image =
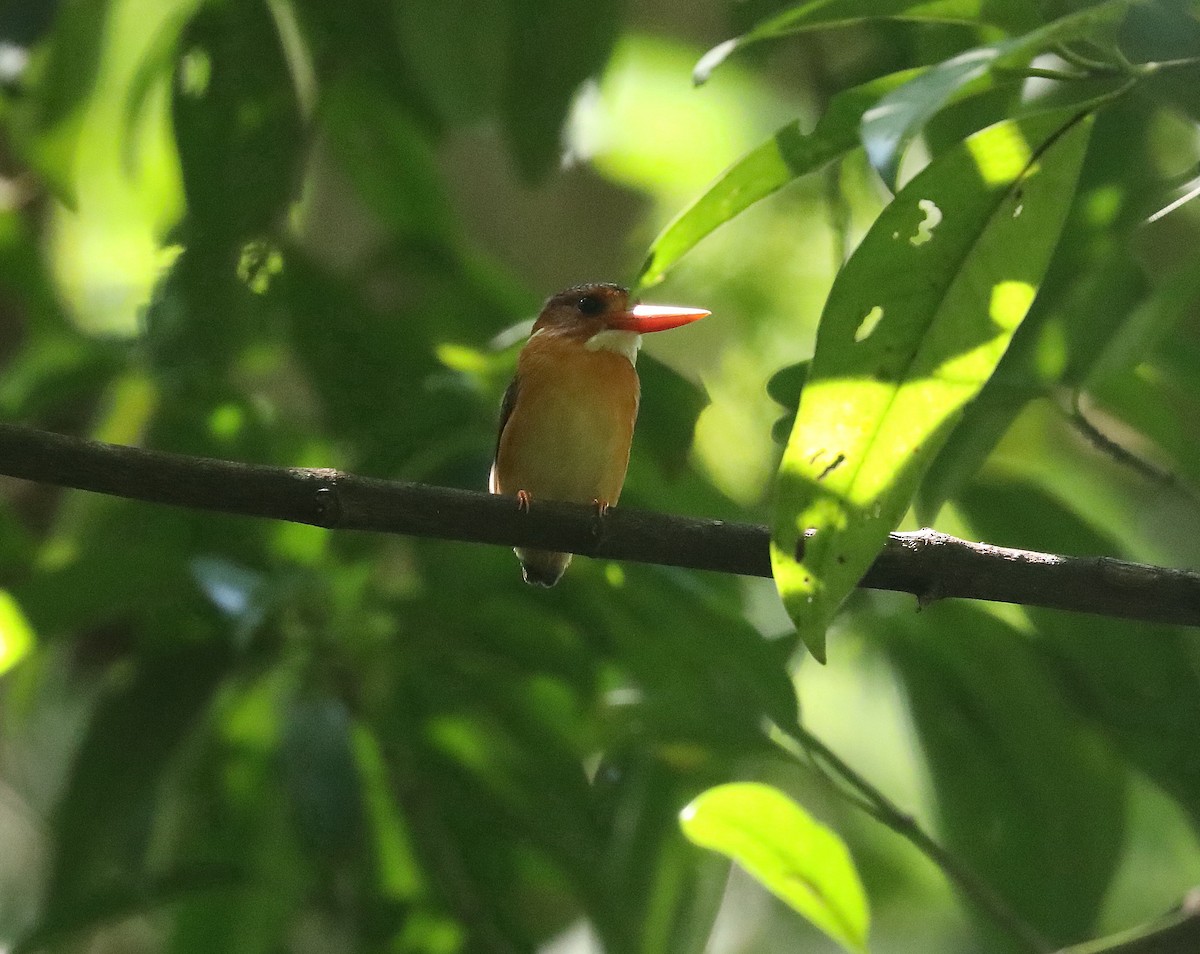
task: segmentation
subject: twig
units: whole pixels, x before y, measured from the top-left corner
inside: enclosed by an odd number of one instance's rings
[[[1081,392],[1077,391],[1072,394],[1070,407],[1066,414],[1071,425],[1098,450],[1145,479],[1161,487],[1179,491],[1195,498],[1195,491],[1171,472],[1156,466],[1105,433],[1089,419],[1083,408]]]
[[[1071,73],[1064,71],[1045,68],[1029,67],[1008,68],[1004,67],[998,67],[993,70],[998,74],[1020,78],[1038,78],[1056,81],[1068,82],[1081,80],[1089,78],[1089,73]]]
[[[330,470],[273,467],[172,454],[97,442],[0,423],[0,475],[163,504],[291,521],[334,529],[397,533],[481,543],[551,549],[590,556],[764,577],[771,576],[767,527],[617,508],[597,520],[594,507],[536,500],[528,513],[519,509],[514,499],[479,492],[367,478]],[[1200,574],[1101,557],[1072,557],[973,543],[927,529],[908,533],[895,533],[859,585],[914,594],[923,602],[950,597],[1000,601],[1160,623],[1200,626]]]
[[[1062,949],[1058,954],[1196,954],[1200,949],[1200,907],[1186,900],[1180,911],[1161,921],[1112,936],[1082,943]]]
[[[1048,954],[1052,949],[1051,943],[1017,913],[1000,894],[970,868],[927,833],[912,816],[904,812],[877,788],[798,722],[778,729],[783,737],[776,737],[777,744],[794,757],[799,754],[791,743],[794,739],[815,770],[846,800],[906,840],[935,864],[962,895],[1029,954]],[[841,779],[845,787],[836,782]]]
[[[1089,57],[1072,49],[1065,44],[1060,43],[1055,45],[1055,53],[1065,61],[1086,72],[1099,73],[1113,73],[1118,71],[1111,63]]]

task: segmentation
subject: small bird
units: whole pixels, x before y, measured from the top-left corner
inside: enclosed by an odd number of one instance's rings
[[[674,328],[711,314],[701,309],[637,304],[630,306],[629,291],[620,285],[596,283],[570,287],[547,300],[519,357],[516,374],[503,397],[494,463],[488,480],[491,493],[517,496],[518,506],[527,511],[532,500],[542,499],[595,504],[600,515],[618,502],[627,468],[641,391],[635,365],[642,334]],[[549,587],[558,582],[572,558],[570,554],[516,547],[526,583]]]

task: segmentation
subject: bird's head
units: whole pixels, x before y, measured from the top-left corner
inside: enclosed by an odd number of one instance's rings
[[[534,325],[533,332],[546,331],[570,336],[586,342],[605,331],[642,334],[675,328],[709,315],[709,311],[694,308],[640,304],[631,305],[627,289],[616,284],[594,283],[571,287],[548,299]]]

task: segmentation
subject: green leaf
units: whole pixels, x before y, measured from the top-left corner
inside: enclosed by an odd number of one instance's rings
[[[880,101],[864,115],[861,130],[861,137],[868,159],[893,192],[896,188],[900,162],[905,150],[921,129],[951,98],[987,80],[987,72],[1010,41],[969,50],[934,66]]]
[[[320,118],[327,133],[331,154],[374,215],[396,235],[418,237],[425,241],[452,234],[453,215],[434,159],[431,141],[406,111],[380,88],[372,83],[344,79],[326,84],[321,97]]]
[[[1068,209],[1091,126],[1089,115],[1057,110],[988,127],[929,165],[887,207],[836,279],[820,323],[813,363],[781,468],[773,529],[772,558],[777,586],[809,649],[819,659],[824,659],[824,628],[904,514],[924,470],[969,402],[991,375],[1036,294]],[[807,527],[817,531],[797,553]]]
[[[1070,704],[1051,662],[1027,637],[971,603],[945,601],[920,614],[880,620],[874,631],[881,633],[903,680],[921,745],[932,776],[939,827],[949,849],[1002,895],[1023,917],[1058,946],[1088,937],[1122,852],[1126,770],[1101,737]]]
[[[96,897],[140,883],[148,874],[148,853],[155,800],[169,765],[227,671],[231,659],[224,646],[213,643],[186,643],[143,655],[132,664],[127,683],[103,698],[93,717],[62,798],[56,808],[53,828],[55,856],[44,913],[45,924],[68,922],[94,905]]]
[[[206,4],[188,25],[181,40],[188,53],[180,66],[173,101],[173,119],[183,170],[190,226],[189,243],[224,248],[236,242],[271,233],[297,190],[298,174],[307,146],[301,109],[277,26],[265,4]]]
[[[314,887],[317,858],[302,850],[281,771],[280,743],[284,708],[297,691],[298,668],[277,658],[260,675],[230,679],[211,707],[196,743],[182,752],[175,783],[175,814],[169,846],[171,853],[190,863],[192,859],[227,865],[240,874],[236,890],[199,894],[181,900],[167,924],[158,949],[168,954],[198,954],[217,950],[234,954],[265,954],[279,949]]]
[[[0,590],[0,676],[19,663],[33,648],[36,640],[35,633],[16,600],[6,590]]]
[[[7,298],[14,299],[21,307],[27,332],[39,337],[71,332],[71,327],[63,312],[54,287],[48,263],[43,257],[38,238],[23,215],[14,209],[0,211],[0,289]],[[6,379],[10,371],[10,363],[5,370]]]
[[[719,44],[704,55],[694,68],[693,79],[697,85],[705,83],[713,71],[734,52],[753,44],[810,30],[844,26],[864,21],[885,19],[966,24],[991,24],[1007,29],[1028,29],[1036,20],[1036,12],[1029,2],[997,2],[993,0],[807,0],[761,22],[746,34]]]
[[[1168,472],[1195,487],[1200,486],[1200,442],[1195,428],[1185,423],[1195,419],[1200,410],[1194,385],[1195,373],[1182,381],[1174,380],[1161,368],[1152,365],[1139,370],[1139,374],[1113,378],[1089,394],[1109,413],[1136,430],[1142,440],[1150,441],[1169,458]]]
[[[651,748],[637,744],[608,748],[595,772],[596,815],[607,834],[604,883],[605,905],[617,915],[617,933],[609,929],[603,949],[633,951],[643,954],[704,954],[728,881],[728,861],[716,853],[696,852],[680,829],[679,808],[697,792],[720,780],[714,765],[690,766],[678,759],[663,758]]]
[[[753,204],[797,178],[815,171],[857,146],[859,124],[864,113],[886,93],[911,80],[921,70],[908,70],[888,75],[844,91],[833,97],[812,132],[805,135],[798,120],[783,126],[767,141],[746,154],[720,176],[699,199],[677,216],[652,243],[636,281],[642,288],[657,284],[677,261],[703,238]]]
[[[508,141],[520,173],[529,181],[541,180],[556,166],[561,154],[561,133],[574,93],[585,80],[599,72],[607,60],[619,26],[619,3],[615,0],[508,0],[512,10],[506,96],[502,107]]]
[[[647,354],[639,358],[638,371],[641,384],[643,408],[652,407],[651,411],[640,416],[639,426],[635,432],[633,454],[652,457],[667,477],[677,476],[686,467],[698,418],[709,402],[707,394],[702,388],[664,363]]]
[[[1096,344],[1088,362],[1077,362],[1069,371],[1076,371],[1067,378],[1076,385],[1094,387],[1135,367],[1195,306],[1200,290],[1200,273],[1190,267],[1181,269],[1127,312],[1127,318]]]
[[[1021,36],[968,50],[931,68],[888,95],[864,115],[861,134],[868,158],[891,189],[895,191],[900,163],[905,149],[930,119],[969,84],[984,80],[994,71],[1022,69],[1031,57],[1057,43],[1080,38],[1110,27],[1124,14],[1134,0],[1107,0],[1109,1],[1064,17]]]
[[[36,952],[70,947],[69,942],[87,934],[132,918],[143,917],[158,912],[176,902],[200,896],[227,892],[237,888],[241,880],[240,873],[235,867],[221,864],[205,864],[157,875],[136,886],[113,885],[89,897],[61,916],[52,916],[41,921],[11,948],[12,954],[32,954]]]
[[[157,90],[170,86],[180,53],[179,47],[180,41],[190,19],[194,15],[202,0],[177,0],[169,6],[169,12],[155,30],[154,35],[129,82],[122,111],[124,124],[123,134],[126,138],[125,159],[129,165],[136,166],[138,158],[133,151],[137,144],[136,135],[138,121],[142,120]]]
[[[788,409],[796,407],[811,368],[811,358],[806,360],[787,366],[774,373],[768,381],[766,388],[769,396],[777,403]]]
[[[776,788],[758,783],[730,783],[709,789],[692,801],[682,812],[679,821],[686,837],[698,846],[715,850],[733,859],[765,887],[849,951],[866,952],[869,917],[867,898],[848,850],[840,838]]]
[[[1146,206],[1154,201],[1160,189],[1148,149],[1150,116],[1132,99],[1121,99],[1098,115],[1076,192],[1074,205],[1037,299],[996,370],[977,398],[967,407],[962,420],[927,471],[916,502],[917,519],[926,525],[932,522],[943,504],[958,494],[1027,404],[1065,382],[1077,387],[1089,379],[1094,363],[1110,361],[1103,354],[1130,353],[1127,347],[1113,341],[1139,337],[1140,309],[1135,305],[1147,295],[1147,282],[1132,247],[1132,236],[1142,230]],[[1147,318],[1147,332],[1168,318]]]
[[[1056,381],[1069,382],[1079,370],[1088,368],[1112,333],[1111,327],[1127,319],[1135,298],[1143,293],[1144,278],[1126,248],[1122,246],[1074,284],[1059,307],[1046,314],[1041,302],[1031,311],[1030,317],[987,385],[965,411],[963,421],[941,449],[921,485],[915,506],[919,522],[931,524],[940,509],[975,473],[1029,401],[1045,396]],[[1067,366],[1051,356],[1062,352],[1065,338]]]
[[[451,122],[463,123],[476,120],[494,107],[499,93],[495,79],[498,67],[504,64],[508,25],[506,18],[508,4],[501,0],[443,0],[436,3],[395,3],[394,7],[398,28],[398,39],[409,67],[441,117]]]
[[[351,733],[353,725],[351,715],[342,699],[312,690],[303,690],[290,700],[284,713],[279,756],[284,785],[300,842],[310,853],[325,860],[350,853],[361,844],[364,826],[362,788],[353,753]]]
[[[1065,698],[1085,719],[1102,729],[1126,761],[1155,782],[1186,812],[1194,830],[1200,830],[1200,704],[1195,667],[1195,634],[1189,630],[1030,607],[1024,610],[1036,628],[1034,642]],[[1140,554],[1128,552],[1123,528],[1108,513],[1083,513],[1078,493],[1066,500],[1041,488],[1029,479],[1001,481],[986,480],[973,484],[962,494],[959,506],[974,536],[1000,544],[1060,553],[1103,554],[1135,559]],[[1031,758],[1038,749],[1027,747],[1021,759]],[[1080,785],[1075,791],[1082,796],[1088,788]]]
[[[772,440],[785,447],[793,427],[801,393],[811,367],[811,360],[806,360],[783,368],[778,371],[767,381],[767,394],[777,403],[783,406],[786,412],[772,425]]]
[[[336,422],[347,451],[356,455],[354,466],[373,472],[396,473],[402,462],[409,464],[419,456],[434,462],[464,446],[477,446],[470,427],[482,417],[481,396],[470,389],[462,377],[448,372],[435,360],[425,334],[437,332],[424,324],[438,319],[446,329],[453,328],[456,308],[476,302],[457,274],[437,264],[413,267],[408,277],[423,284],[423,294],[413,293],[400,314],[382,312],[365,299],[351,280],[325,272],[316,262],[297,257],[290,259],[279,284],[289,309],[290,337],[328,420]],[[427,400],[427,413],[410,414],[414,401]],[[493,410],[485,409],[489,432],[493,426]],[[415,472],[436,482],[437,471]],[[403,337],[394,332],[401,321],[407,332]]]
[[[103,63],[106,20],[112,15],[113,2],[69,3],[59,11],[39,61],[25,78],[29,83],[29,93],[13,118],[16,144],[24,159],[34,165],[63,201],[72,203],[74,179],[72,166],[84,127],[89,99],[95,95]]]

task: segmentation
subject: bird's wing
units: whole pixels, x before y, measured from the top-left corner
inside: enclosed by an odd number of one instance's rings
[[[489,477],[489,490],[494,493],[498,492],[496,481],[496,461],[499,455],[500,444],[505,428],[517,402],[519,386],[519,378],[514,376],[503,396],[500,411],[495,452],[493,456],[493,465]]]

